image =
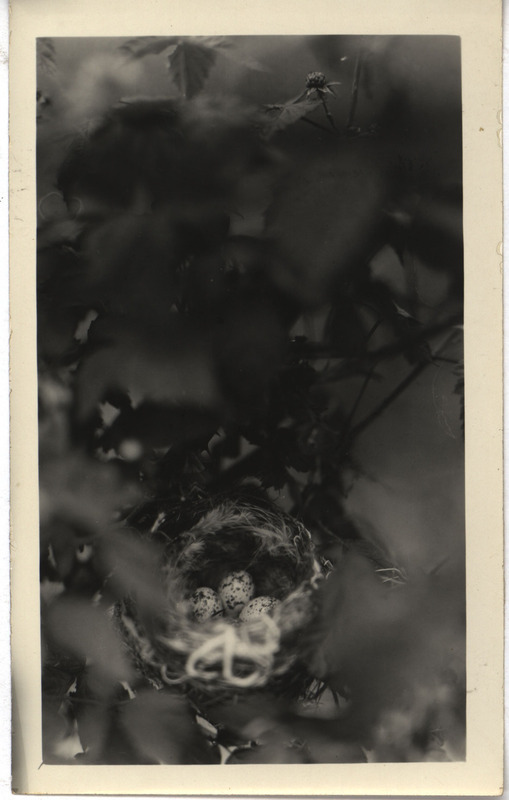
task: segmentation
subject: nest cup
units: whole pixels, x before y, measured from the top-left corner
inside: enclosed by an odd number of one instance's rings
[[[144,675],[158,685],[182,685],[212,692],[228,690],[247,690],[266,686],[297,666],[299,657],[299,633],[312,621],[316,608],[316,589],[323,576],[323,569],[314,552],[311,535],[299,521],[267,502],[235,498],[194,502],[192,514],[171,508],[159,512],[149,531],[164,543],[164,554],[162,567],[166,599],[163,627],[151,630],[140,622],[135,601],[127,599],[117,607],[117,617],[122,631]],[[241,622],[220,615],[199,623],[194,617],[190,597],[197,588],[207,586],[216,591],[224,577],[238,570],[247,571],[253,579],[256,596],[267,595],[280,601],[272,614],[266,614]]]

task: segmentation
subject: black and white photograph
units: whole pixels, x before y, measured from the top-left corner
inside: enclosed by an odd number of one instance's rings
[[[40,38],[37,43],[37,190],[38,234],[37,278],[43,747],[46,764],[227,764],[447,761],[464,760],[465,710],[464,446],[463,442],[461,48],[458,36],[274,36],[208,37],[143,36],[132,38]]]
[[[208,768],[208,791],[236,787],[245,768],[241,793],[270,787],[252,778],[275,766],[292,767],[294,778],[322,774],[333,788],[333,768],[354,770],[347,790],[362,793],[362,775],[383,766],[469,767],[480,732],[470,711],[485,695],[472,648],[479,640],[475,606],[492,564],[492,589],[499,585],[498,551],[487,531],[485,556],[472,563],[471,536],[483,538],[477,493],[469,494],[466,472],[489,476],[498,454],[488,432],[483,461],[469,432],[479,419],[472,384],[482,390],[483,372],[472,358],[470,228],[470,116],[465,116],[465,59],[471,57],[470,42],[448,25],[442,33],[370,32],[331,24],[329,32],[258,31],[197,33],[176,24],[148,33],[140,15],[139,35],[129,25],[95,35],[46,24],[31,41],[36,91],[31,99],[33,184],[32,270],[25,302],[33,302],[34,382],[36,483],[32,506],[14,512],[14,599],[23,613],[17,555],[29,539],[22,514],[35,515],[27,593],[37,581],[38,605],[24,641],[14,624],[14,789],[118,793],[114,780],[87,784],[85,776],[123,772],[135,781],[127,792],[160,793],[142,779],[143,768]],[[30,703],[41,779],[65,766],[65,783],[45,783],[23,777],[28,757],[26,709]],[[492,504],[484,520],[495,536],[499,510]],[[28,642],[30,672],[19,656],[20,641]],[[166,783],[165,792],[189,790],[191,783]],[[478,136],[494,125],[478,114]],[[326,791],[307,779],[297,791]],[[488,390],[494,373],[487,359],[484,387]]]

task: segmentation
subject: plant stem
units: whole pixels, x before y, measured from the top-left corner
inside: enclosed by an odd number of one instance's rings
[[[321,97],[323,107],[327,118],[330,124],[333,131],[335,132],[337,131],[333,116],[332,115],[329,109],[326,101],[324,96]]]
[[[370,363],[399,355],[403,352],[433,336],[461,323],[461,318],[454,317],[450,320],[423,327],[414,336],[410,336],[405,340],[381,347],[377,350],[369,351],[359,357],[359,363]],[[290,349],[297,351],[302,358],[313,359],[346,359],[343,350],[316,342],[306,341],[302,342],[296,341]]]
[[[358,395],[357,396],[343,428],[343,435],[347,432],[350,427],[363,396],[377,366],[377,362],[374,362],[365,377]],[[366,342],[367,343],[378,328],[383,320],[379,319],[373,325],[367,335]]]
[[[362,432],[386,410],[414,381],[420,375],[423,370],[433,362],[425,361],[416,365],[406,378],[398,384],[392,392],[362,421],[352,429],[350,436],[351,441]],[[433,355],[433,358],[437,357],[447,346],[452,339],[457,335],[457,331],[453,330]]]
[[[317,128],[330,134],[333,132],[328,128],[306,117],[301,117],[300,120],[301,121],[311,125]]]
[[[361,68],[361,54],[357,53],[352,83],[350,108],[346,128],[347,130],[353,127],[353,123],[357,104],[359,83]]]
[[[344,432],[347,432],[350,426],[361,401],[364,394],[371,379],[372,379],[373,373],[376,367],[376,364],[373,364],[365,378],[362,385],[360,390],[355,400],[351,410],[344,424]]]
[[[407,376],[380,404],[376,409],[372,412],[362,421],[352,429],[350,436],[351,440],[360,434],[386,410],[413,382],[428,365],[431,362],[420,362]]]

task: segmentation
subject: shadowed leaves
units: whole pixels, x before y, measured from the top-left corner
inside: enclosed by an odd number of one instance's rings
[[[373,153],[344,150],[325,158],[320,156],[312,157],[280,183],[279,190],[267,214],[266,236],[274,241],[280,259],[273,277],[278,285],[305,306],[317,305],[324,302],[337,283],[365,262],[375,249],[381,222],[381,204],[387,188],[382,175],[382,167],[373,160]]]
[[[279,105],[274,105],[266,106],[265,110],[269,121],[267,127],[267,133],[271,135],[281,130],[303,118],[313,111],[320,105],[320,101],[316,99],[303,99],[298,102],[292,101]]]
[[[130,680],[134,674],[126,654],[125,647],[103,607],[93,605],[90,601],[64,596],[54,601],[47,611],[44,620],[45,630],[50,642],[66,654],[84,663],[88,662],[96,690],[100,694],[107,694],[117,682]]]
[[[186,38],[180,40],[175,49],[168,57],[170,75],[178,87],[183,97],[191,98],[201,90],[216,59],[215,42],[211,45],[208,40],[190,39]]]
[[[119,716],[119,722],[134,749],[143,759],[144,763],[163,764],[211,764],[220,762],[217,748],[212,747],[201,733],[191,713],[185,698],[163,691],[144,690],[139,692],[136,698],[122,707]]]
[[[79,398],[78,413],[81,418],[87,417],[110,392],[119,391],[128,395],[131,406],[136,407],[147,401],[173,406],[215,409],[219,399],[218,387],[205,343],[200,342],[195,332],[179,318],[170,319],[167,329],[160,332],[161,340],[157,340],[119,321],[103,325],[96,332],[96,341],[104,343],[84,361],[81,367],[77,385]]]

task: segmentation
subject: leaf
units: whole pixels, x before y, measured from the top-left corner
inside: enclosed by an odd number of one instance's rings
[[[201,734],[185,699],[165,691],[141,690],[133,700],[120,709],[119,722],[138,754],[150,763],[161,764],[198,764],[219,762],[219,754],[216,748],[211,748]]]
[[[80,698],[81,702],[76,707],[75,712],[79,737],[83,752],[78,755],[79,763],[104,763],[104,754],[107,749],[111,737],[112,719],[112,714],[109,708],[104,704]]]
[[[98,558],[104,574],[108,574],[106,588],[118,599],[128,595],[135,599],[138,613],[145,620],[154,621],[163,614],[167,606],[161,571],[161,552],[152,542],[144,541],[130,531],[125,530],[113,531],[99,541]]]
[[[178,37],[154,36],[140,36],[127,41],[118,48],[132,59],[138,59],[150,55],[155,55],[159,54],[170,47],[178,43]]]
[[[57,518],[80,530],[86,530],[95,533],[110,524],[115,511],[125,505],[130,505],[138,499],[140,490],[138,486],[123,479],[119,471],[110,464],[101,464],[75,451],[65,457],[60,456],[45,464],[41,474],[40,497],[40,516],[42,525],[52,526]]]
[[[181,39],[172,53],[168,56],[170,75],[185,98],[190,98],[196,95],[203,87],[216,58],[215,48],[218,42],[208,43],[194,38],[192,39]]]
[[[303,736],[310,759],[314,763],[323,763],[327,764],[340,763],[348,764],[355,763],[365,763],[367,759],[364,752],[358,743],[340,739],[330,736],[325,732],[321,733],[316,729]]]
[[[123,408],[110,427],[106,428],[98,437],[97,443],[106,452],[114,448],[127,461],[135,461],[143,456],[147,449],[182,445],[189,447],[197,441],[203,449],[214,434],[221,421],[219,409],[213,412],[204,409],[190,408],[178,408],[165,404],[143,403],[135,409]]]
[[[286,179],[281,179],[273,202],[267,213],[266,233],[279,256],[272,273],[273,281],[306,308],[326,302],[339,283],[359,270],[376,248],[380,234],[383,200],[386,189],[384,177],[385,165],[380,162],[371,146],[364,144],[362,150],[340,149],[326,156],[322,150],[310,150],[305,159],[300,159]]]
[[[70,596],[63,596],[54,601],[48,610],[44,621],[49,641],[65,653],[88,663],[90,674],[94,674],[93,685],[101,692],[107,692],[116,682],[129,681],[133,678],[131,666],[126,658],[124,645],[104,609],[94,605],[89,601],[74,598]]]
[[[340,353],[343,357],[356,357],[361,355],[366,346],[366,332],[358,309],[353,301],[345,296],[338,295],[334,300],[326,325],[326,334],[335,348],[336,354]]]
[[[265,764],[269,763],[280,764],[286,763],[293,764],[309,762],[309,758],[306,745],[301,741],[295,739],[290,728],[271,720],[267,720],[256,716],[248,729],[255,733],[253,746],[249,748],[243,748],[236,750],[228,760],[228,764]]]
[[[198,340],[193,331],[178,317],[164,334],[158,331],[150,337],[150,331],[145,331],[145,335],[131,325],[112,319],[101,327],[101,346],[84,361],[80,369],[78,380],[78,414],[83,419],[88,417],[102,400],[111,392],[116,390],[128,394],[133,408],[145,402],[159,403],[180,407],[215,409],[219,402],[220,397],[212,362],[206,344]]]
[[[429,344],[424,339],[420,339],[415,340],[415,336],[418,330],[422,327],[422,323],[397,304],[393,303],[395,314],[393,324],[397,335],[404,339],[409,338],[409,345],[404,354],[410,363],[421,362],[433,363],[433,358]]]
[[[265,107],[265,110],[270,117],[268,128],[269,133],[272,134],[293,124],[307,115],[317,108],[320,104],[319,100],[304,99],[298,102],[290,102],[280,105],[270,105]]]

